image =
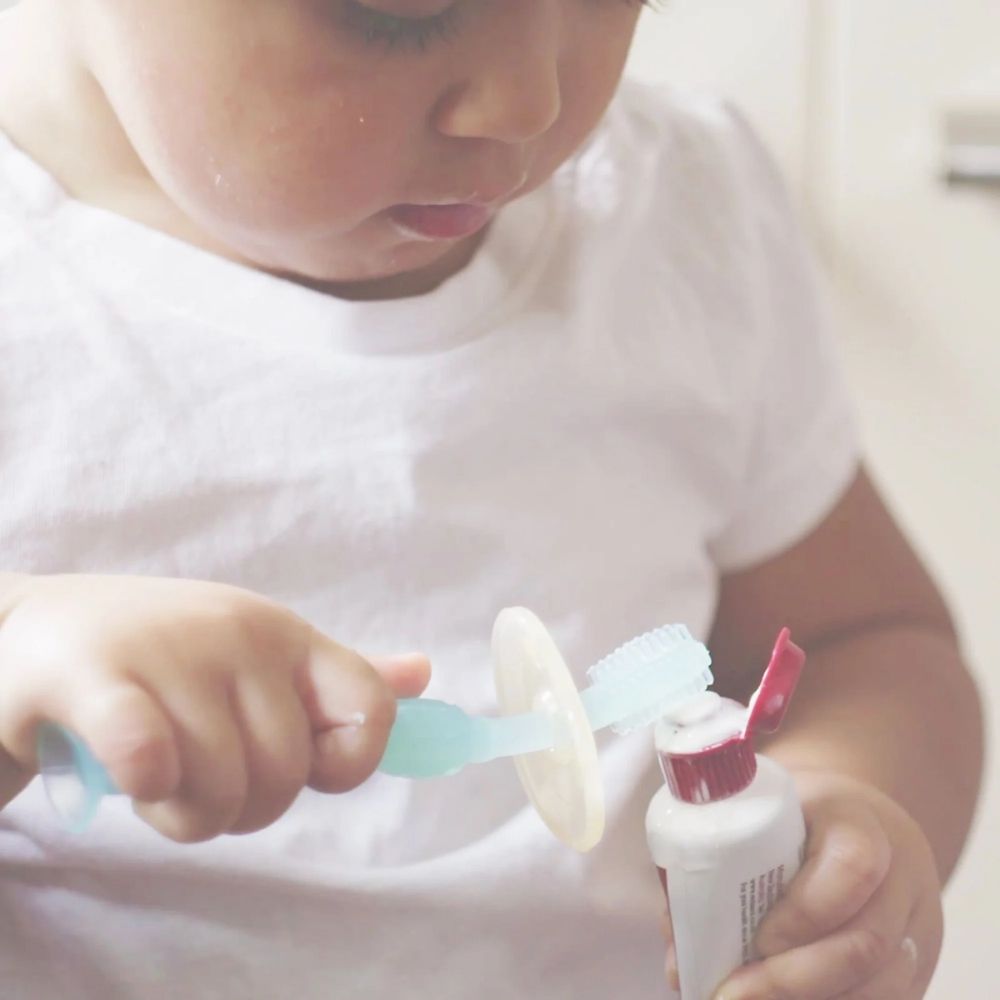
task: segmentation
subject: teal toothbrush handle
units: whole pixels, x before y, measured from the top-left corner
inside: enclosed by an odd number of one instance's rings
[[[384,774],[417,779],[447,776],[458,772],[468,764],[548,749],[554,745],[553,725],[547,716],[536,713],[497,718],[471,716],[456,706],[445,702],[422,698],[399,700],[397,714],[379,769]],[[121,794],[106,771],[79,737],[54,723],[44,723],[38,731],[38,755],[39,767],[49,799],[71,829],[80,832],[90,825],[104,796]]]
[[[455,705],[431,699],[401,699],[397,705],[397,714],[379,770],[390,775],[412,778],[427,778],[453,775],[470,763],[481,763],[500,758],[551,749],[555,742],[552,720],[539,712],[495,718],[470,715]]]
[[[425,778],[444,776],[456,773],[472,760],[475,741],[475,729],[472,717],[456,706],[445,702],[428,699],[405,699],[398,701],[396,719],[390,733],[386,748],[378,769],[384,773],[398,777]]]

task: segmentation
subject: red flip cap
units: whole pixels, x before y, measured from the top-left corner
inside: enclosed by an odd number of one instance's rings
[[[755,777],[757,769],[754,740],[758,733],[771,734],[777,731],[787,711],[805,663],[805,653],[791,641],[789,629],[784,628],[779,635],[760,685],[750,702],[747,721],[742,734],[692,754],[660,754],[665,780],[676,798],[693,803],[706,803],[730,797],[748,787]]]

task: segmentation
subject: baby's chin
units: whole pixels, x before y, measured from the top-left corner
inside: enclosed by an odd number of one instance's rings
[[[405,241],[377,252],[331,260],[305,261],[296,265],[262,264],[244,261],[259,269],[312,289],[342,298],[356,300],[375,300],[411,297],[429,293],[466,266],[474,255],[484,235],[480,233],[460,241]]]

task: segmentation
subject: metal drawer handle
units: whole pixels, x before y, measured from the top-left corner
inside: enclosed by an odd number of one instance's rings
[[[1000,189],[1000,109],[951,111],[945,118],[946,143],[944,177],[946,183],[953,186],[974,186]]]

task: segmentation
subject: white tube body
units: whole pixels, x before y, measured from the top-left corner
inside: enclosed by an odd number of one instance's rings
[[[801,867],[805,842],[805,823],[792,781],[786,770],[764,757],[758,757],[758,771],[752,784],[734,796],[714,802],[691,804],[676,799],[665,785],[652,800],[646,816],[647,835],[652,858],[665,879],[678,962],[682,1000],[711,1000],[716,989],[736,968],[755,958],[752,945],[756,928]]]

